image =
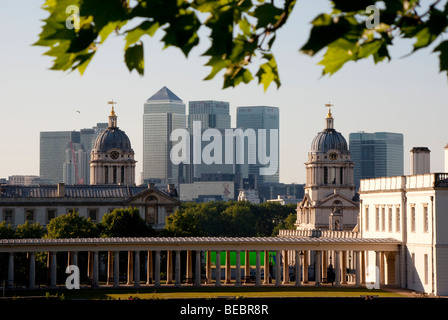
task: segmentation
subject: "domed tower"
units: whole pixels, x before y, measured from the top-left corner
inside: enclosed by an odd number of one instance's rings
[[[308,161],[305,163],[306,167],[306,175],[305,194],[303,200],[298,204],[297,211],[297,220],[296,225],[298,229],[313,229],[350,230],[357,225],[358,204],[355,200],[355,189],[353,177],[353,172],[354,164],[351,160],[347,142],[343,135],[334,129],[334,119],[331,112],[331,104],[325,104],[329,109],[326,119],[326,126],[324,130],[318,133],[312,142],[311,149],[308,154]]]
[[[115,102],[111,101],[108,103],[113,105],[109,117],[109,127],[99,134],[95,141],[94,147],[91,152],[90,170],[90,185],[114,184],[129,185],[135,185],[135,166],[134,153],[129,139],[125,132],[119,129],[117,125],[117,117],[114,110],[114,106]]]

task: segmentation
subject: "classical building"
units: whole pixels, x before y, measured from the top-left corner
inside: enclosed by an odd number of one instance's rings
[[[166,218],[176,210],[180,204],[177,192],[173,185],[168,185],[168,188],[156,188],[152,183],[145,186],[135,186],[135,165],[134,154],[130,140],[124,131],[120,130],[117,125],[117,116],[114,110],[113,101],[112,106],[108,127],[97,136],[91,152],[90,168],[91,185],[76,184],[70,185],[62,183],[50,185],[31,186],[17,185],[0,185],[0,220],[15,227],[26,222],[32,223],[37,222],[44,227],[55,217],[73,211],[78,212],[80,216],[88,218],[95,222],[99,222],[103,215],[117,208],[137,207],[145,221],[155,229],[164,227]]]
[[[354,165],[351,159],[346,140],[339,132],[334,129],[334,120],[330,108],[326,118],[326,126],[324,130],[318,133],[312,142],[306,165],[306,184],[304,188],[305,192],[303,199],[297,206],[297,229],[318,229],[341,230],[352,230],[357,224],[357,220],[359,208],[358,203],[355,199],[355,188],[353,180],[353,171]]]
[[[112,101],[112,109],[109,118],[108,128],[99,134],[96,139],[94,146],[91,152],[90,169],[90,184],[95,185],[121,184],[126,185],[135,185],[135,167],[134,152],[131,147],[131,143],[126,133],[118,128],[117,123],[117,118]]]

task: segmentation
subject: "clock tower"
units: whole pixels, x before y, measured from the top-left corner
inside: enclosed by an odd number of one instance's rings
[[[357,225],[358,208],[358,204],[355,198],[355,189],[353,175],[353,170],[354,164],[351,159],[346,139],[338,132],[334,128],[334,120],[331,110],[332,104],[324,105],[329,108],[325,121],[326,125],[324,130],[318,133],[312,142],[310,151],[308,154],[308,160],[305,164],[306,168],[306,175],[305,194],[303,200],[298,204],[296,225],[297,229],[310,229],[351,230]]]
[[[99,134],[95,141],[91,154],[90,169],[91,169],[90,180],[91,185],[135,185],[135,166],[134,153],[129,139],[125,132],[119,129],[117,125],[117,116],[114,110],[114,101],[107,102],[112,105],[111,112],[109,116],[109,127]]]

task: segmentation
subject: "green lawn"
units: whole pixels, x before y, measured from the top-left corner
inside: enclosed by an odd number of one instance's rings
[[[204,286],[200,288],[186,286],[178,288],[170,287],[153,288],[155,287],[130,288],[108,289],[88,289],[70,290],[66,289],[52,290],[18,291],[9,292],[9,296],[21,297],[30,295],[35,296],[56,295],[60,296],[63,295],[65,300],[76,299],[88,299],[92,300],[97,299],[129,299],[130,297],[142,299],[180,299],[203,298],[221,298],[221,297],[238,299],[241,298],[251,298],[258,297],[262,298],[295,297],[354,297],[367,296],[390,297],[403,297],[405,296],[385,290],[369,290],[365,288],[341,287],[338,288],[326,286],[322,287],[312,287],[308,286],[299,288],[290,286],[278,287],[271,286],[261,287],[245,286],[237,288],[232,286],[223,286],[219,288],[212,286]]]

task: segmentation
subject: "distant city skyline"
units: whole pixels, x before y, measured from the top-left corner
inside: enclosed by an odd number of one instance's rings
[[[316,64],[321,60],[323,52],[314,58],[298,53],[298,49],[306,42],[311,28],[310,22],[319,13],[328,11],[328,2],[320,0],[297,5],[288,22],[278,33],[274,49],[282,84],[278,90],[273,86],[266,91],[254,81],[249,84],[223,90],[221,73],[211,81],[202,81],[209,71],[209,67],[205,67],[206,57],[201,56],[206,46],[200,46],[192,50],[187,61],[180,50],[170,48],[162,50],[161,33],[143,40],[149,43],[145,48],[146,74],[142,77],[128,71],[123,63],[123,44],[112,36],[101,47],[82,77],[76,72],[67,74],[49,70],[51,61],[44,48],[31,46],[36,41],[47,12],[40,8],[41,4],[34,2],[7,2],[0,14],[4,27],[0,33],[7,46],[0,53],[1,104],[0,145],[7,153],[0,161],[0,178],[16,175],[39,175],[39,133],[43,131],[69,131],[92,127],[103,120],[109,111],[108,100],[113,99],[118,102],[115,110],[120,118],[119,126],[129,135],[135,152],[137,173],[143,171],[142,107],[147,98],[162,87],[167,86],[185,101],[204,100],[229,101],[233,127],[237,107],[248,105],[273,105],[280,109],[280,183],[303,183],[305,179],[305,164],[312,139],[322,128],[322,118],[326,112],[324,105],[330,101],[334,106],[332,110],[339,131],[347,138],[351,132],[396,132],[404,134],[404,174],[409,174],[409,151],[414,147],[428,147],[431,151],[431,172],[444,172],[444,147],[448,142],[448,135],[444,130],[447,110],[448,86],[446,73],[439,73],[438,55],[431,52],[436,44],[405,57],[412,50],[413,40],[397,39],[389,52],[393,60],[375,65],[372,61],[351,62],[331,77],[321,77],[322,67]]]

